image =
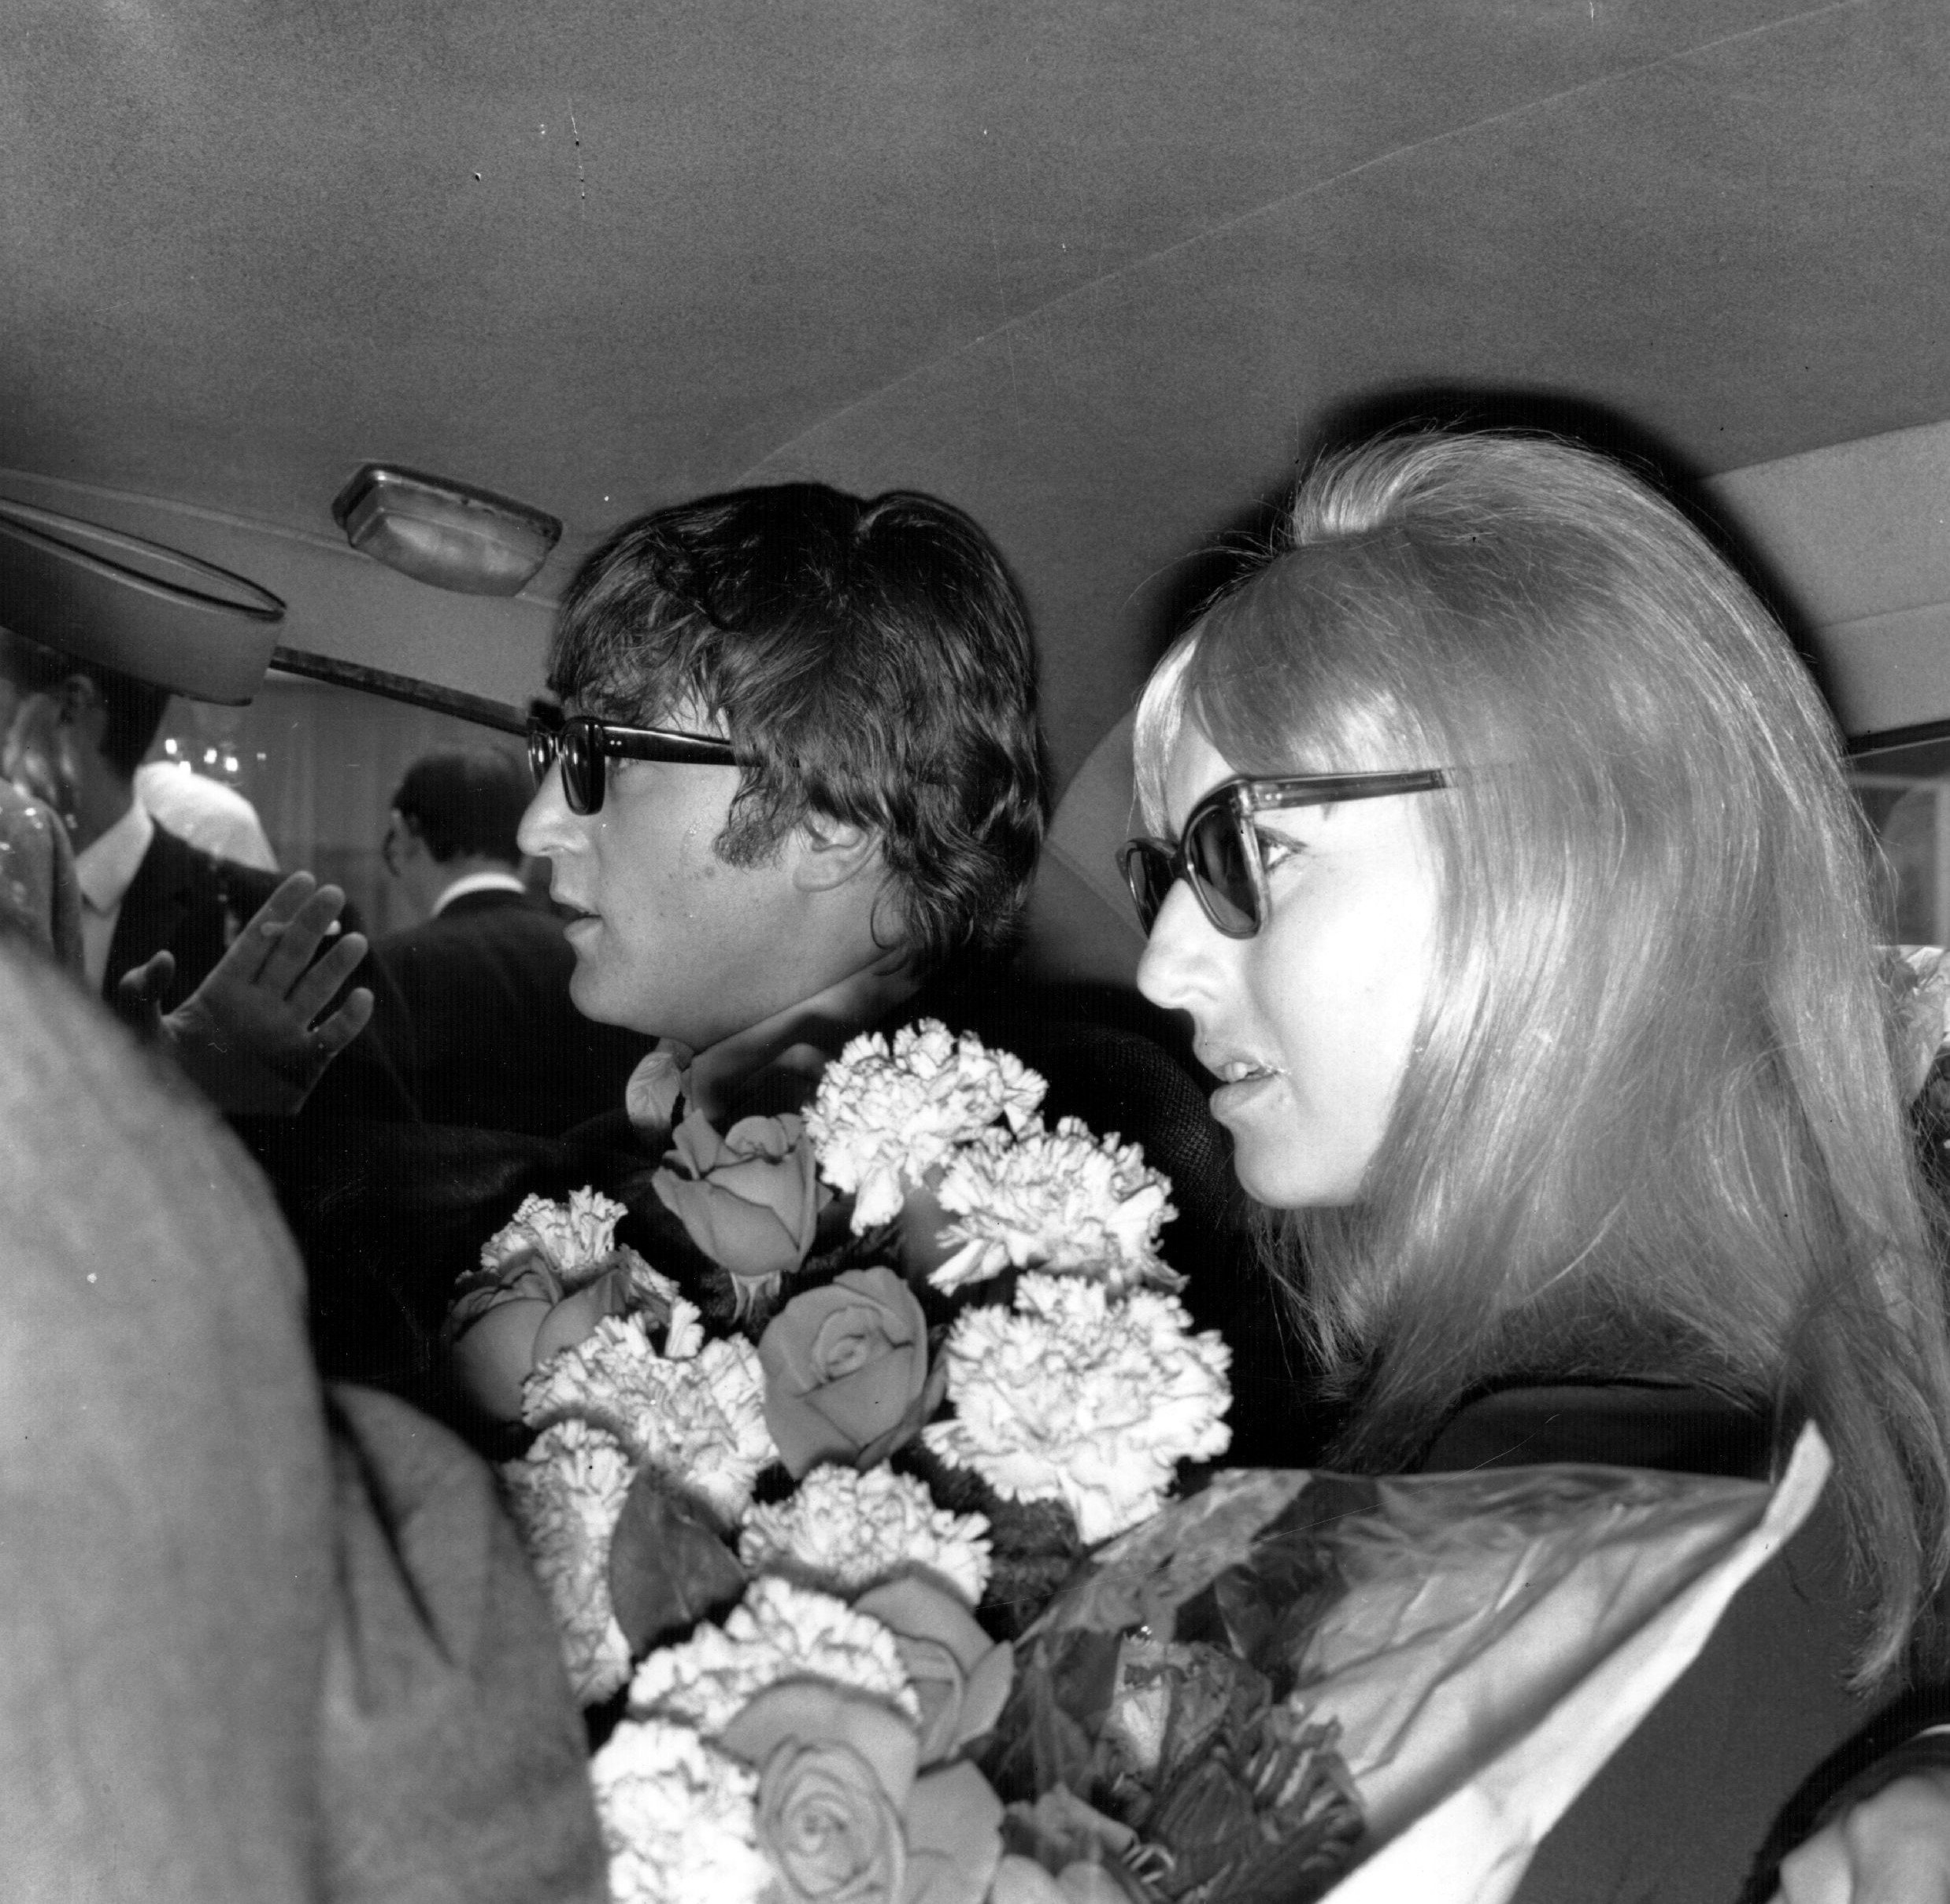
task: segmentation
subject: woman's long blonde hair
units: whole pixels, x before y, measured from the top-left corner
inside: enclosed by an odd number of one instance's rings
[[[1437,977],[1393,1117],[1355,1207],[1289,1213],[1282,1259],[1305,1265],[1297,1306],[1356,1403],[1338,1458],[1375,1467],[1409,1460],[1465,1395],[1500,1380],[1668,1376],[1816,1418],[1827,1436],[1872,1621],[1859,1657],[1865,1681],[1893,1668],[1950,1566],[1950,1355],[1936,1233],[1907,1141],[1893,1030],[1874,959],[1870,858],[1827,713],[1789,643],[1749,590],[1676,510],[1614,463],[1556,440],[1419,433],[1389,437],[1320,463],[1297,494],[1282,549],[1198,619],[1154,677],[1138,715],[1138,782],[1149,825],[1161,830],[1163,771],[1180,723],[1192,721],[1241,772],[1438,765],[1456,770],[1454,789],[1419,807],[1435,845],[1444,917]]]

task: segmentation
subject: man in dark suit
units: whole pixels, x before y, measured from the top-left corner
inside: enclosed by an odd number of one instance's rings
[[[371,949],[379,1006],[364,1042],[388,1055],[424,1121],[553,1136],[616,1104],[631,1070],[649,1047],[647,1037],[584,1019],[568,996],[575,959],[550,908],[524,890],[516,834],[532,789],[526,765],[506,752],[485,750],[431,754],[409,767],[394,800],[384,848],[387,867],[424,919],[377,941]],[[347,1056],[354,1067],[375,1054],[357,1047]]]
[[[155,997],[165,1011],[173,1010],[194,992],[280,882],[277,876],[202,852],[157,823],[135,793],[135,772],[153,741],[169,700],[168,689],[0,630],[0,671],[13,704],[6,737],[7,771],[59,812],[70,835],[83,900],[83,963],[91,983],[113,1003],[123,979],[166,950],[175,969]]]
[[[339,889],[300,873],[286,879],[199,850],[155,822],[136,792],[135,770],[161,723],[170,690],[89,656],[54,649],[0,627],[0,771],[57,813],[73,852],[72,884],[79,889],[83,970],[90,985],[139,1030],[165,1042],[198,1085],[228,1111],[289,1113],[302,1106],[335,1054],[357,1034],[372,1006],[369,982],[347,988],[364,955],[365,942]],[[339,1096],[337,1108],[377,1118],[410,1115],[398,1081],[383,1063],[366,1065]]]

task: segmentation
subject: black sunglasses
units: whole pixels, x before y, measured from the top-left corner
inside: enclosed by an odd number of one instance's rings
[[[586,715],[563,718],[552,713],[531,713],[527,730],[528,759],[538,787],[552,767],[560,761],[564,799],[572,813],[591,815],[602,807],[606,786],[606,762],[611,756],[686,764],[735,765],[737,756],[731,742],[720,738],[672,730],[626,726]]]
[[[1176,844],[1147,836],[1132,838],[1117,852],[1118,863],[1136,904],[1142,929],[1149,934],[1173,884],[1181,878],[1187,881],[1208,920],[1224,936],[1242,939],[1254,936],[1265,921],[1270,904],[1264,856],[1253,815],[1264,812],[1339,804],[1343,801],[1437,789],[1450,784],[1442,769],[1426,769],[1276,778],[1241,777],[1223,782],[1195,804]]]

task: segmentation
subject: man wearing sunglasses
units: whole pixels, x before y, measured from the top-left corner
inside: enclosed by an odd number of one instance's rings
[[[711,497],[630,523],[588,560],[568,593],[551,653],[549,684],[560,706],[538,712],[530,739],[538,788],[520,830],[524,850],[546,857],[576,963],[571,995],[589,1017],[655,1035],[662,1044],[632,1082],[631,1114],[652,1132],[667,1124],[678,1093],[715,1118],[751,1104],[773,1110],[800,1100],[845,1038],[894,1014],[931,974],[992,954],[1008,942],[1034,869],[1045,818],[1030,634],[1020,597],[990,541],[967,516],[930,497],[899,492],[865,501],[816,484],[794,484]]]
[[[654,1155],[679,1116],[696,1111],[723,1130],[740,1115],[795,1110],[810,1096],[826,1061],[860,1030],[916,1015],[923,982],[983,963],[1008,945],[1030,885],[1045,819],[1030,635],[1021,600],[992,544],[967,517],[932,498],[898,492],[864,501],[820,485],[796,484],[712,497],[631,522],[589,559],[568,590],[551,652],[548,684],[560,704],[538,709],[529,738],[538,786],[519,832],[524,851],[546,858],[576,963],[570,995],[588,1017],[657,1037],[626,1089],[627,1118]],[[448,1318],[451,1381],[490,1419],[512,1418],[536,1336],[535,1297],[521,1266],[467,1288]]]

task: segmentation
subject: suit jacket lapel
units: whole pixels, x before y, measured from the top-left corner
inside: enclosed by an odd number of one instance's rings
[[[118,978],[169,945],[191,904],[194,852],[158,826],[118,913],[104,975],[102,996],[112,1000]]]

